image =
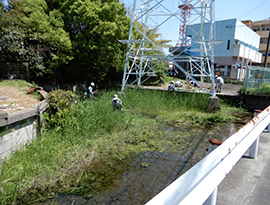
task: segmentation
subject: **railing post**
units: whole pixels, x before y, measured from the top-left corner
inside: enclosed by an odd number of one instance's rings
[[[255,117],[263,111],[256,109],[254,111],[253,117]]]
[[[253,159],[257,158],[258,148],[259,144],[259,140],[260,136],[257,137],[257,138],[250,147],[249,150],[249,157]]]
[[[221,140],[215,139],[210,139],[209,142],[207,155],[208,154],[210,153],[220,145],[223,143]]]
[[[257,158],[258,148],[259,144],[259,140],[260,136],[257,137],[257,138],[250,147],[249,150],[249,157],[253,159]],[[263,111],[257,109],[255,110],[254,111],[253,117],[255,117]],[[270,125],[269,127],[268,125],[267,130],[269,130]]]
[[[215,139],[210,139],[209,141],[208,150],[208,154],[210,153],[220,145],[223,143],[221,140]],[[214,191],[212,193],[207,199],[204,203],[203,205],[214,205],[216,204],[217,192],[217,186]]]
[[[270,133],[270,123],[267,127],[267,132]]]
[[[215,205],[216,204],[217,194],[217,187],[208,198],[203,204],[204,205]]]

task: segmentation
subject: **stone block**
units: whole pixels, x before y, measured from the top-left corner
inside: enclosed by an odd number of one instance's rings
[[[220,103],[218,97],[210,97],[209,107],[209,111],[211,112],[215,112],[216,111],[221,110]]]

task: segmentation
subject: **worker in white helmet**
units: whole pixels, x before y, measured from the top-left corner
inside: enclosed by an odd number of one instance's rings
[[[192,79],[189,81],[189,85],[193,87],[197,87],[197,83],[193,80]]]
[[[181,81],[179,79],[177,82],[176,80],[175,87],[181,87],[182,85]]]
[[[216,77],[216,81],[217,93],[220,93],[221,92],[223,88],[224,82],[223,78],[217,75],[214,77]]]
[[[175,84],[174,80],[173,82],[172,80],[171,83],[168,87],[168,91],[172,91],[170,92],[176,91]]]
[[[94,95],[93,90],[94,86],[95,86],[94,82],[91,82],[90,86],[88,87],[90,95],[91,96],[93,96]]]
[[[121,110],[122,110],[122,101],[119,97],[118,99],[118,95],[115,94],[111,102],[112,105],[115,111],[116,109]]]

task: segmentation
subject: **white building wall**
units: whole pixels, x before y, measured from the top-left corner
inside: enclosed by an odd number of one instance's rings
[[[258,57],[262,55],[258,53],[258,52],[260,41],[260,36],[240,21],[236,19],[228,19],[230,20],[216,21],[215,24],[215,40],[219,43],[214,45],[214,53],[215,61],[220,64],[219,60],[223,58],[228,62],[223,65],[233,65],[231,64],[237,65],[240,60],[242,61],[242,66],[248,62],[253,62],[260,63],[260,58]],[[200,33],[200,24],[196,24],[192,25],[188,25],[186,35],[192,36],[192,49],[198,48],[200,44],[195,42],[200,42],[199,36],[195,35]],[[210,28],[206,23],[205,27],[204,34],[205,39],[209,39],[209,32]],[[238,57],[238,60],[233,60],[233,57]]]
[[[236,19],[232,19],[228,20],[220,21],[215,22],[215,30],[216,30],[215,34],[215,39],[217,42],[218,40],[220,44],[215,45],[214,48],[214,55],[218,57],[231,57],[233,53],[234,37],[234,35],[236,27]]]
[[[240,21],[237,20],[236,23],[236,28],[234,38],[235,40],[239,40],[252,46],[258,50],[259,50],[260,40],[260,36],[244,24]]]

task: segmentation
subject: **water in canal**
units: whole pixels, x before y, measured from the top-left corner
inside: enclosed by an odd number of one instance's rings
[[[241,116],[233,122],[204,126],[192,127],[188,128],[191,134],[189,138],[189,145],[185,148],[176,153],[172,153],[148,152],[142,153],[135,157],[131,163],[132,164],[127,165],[127,170],[121,177],[120,181],[111,189],[98,194],[89,199],[86,199],[80,196],[58,194],[53,200],[54,204],[68,205],[66,204],[83,205],[81,204],[90,205],[128,205],[137,205],[144,204],[147,202],[157,194],[181,175],[206,156],[206,149],[208,145],[208,140],[211,138],[215,138],[224,141],[238,130],[253,117],[250,113],[244,116]],[[168,130],[175,132],[182,131],[180,127],[168,127]],[[53,202],[51,201],[45,204],[50,204]]]

